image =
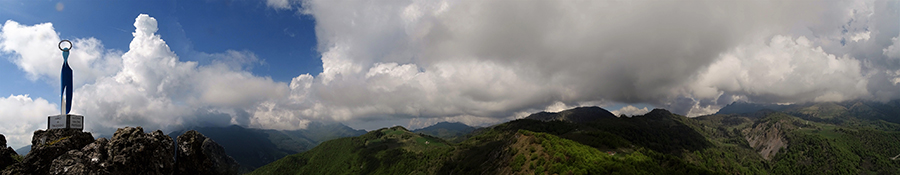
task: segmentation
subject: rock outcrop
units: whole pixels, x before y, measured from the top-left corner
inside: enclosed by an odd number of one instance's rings
[[[177,137],[178,143],[178,147],[176,169],[177,174],[190,174],[201,175],[208,174],[212,175],[219,174],[239,174],[239,166],[234,159],[226,154],[224,148],[209,138],[194,130],[190,130]]]
[[[172,138],[164,134],[159,130],[149,133],[145,133],[142,127],[128,127],[118,129],[111,139],[102,138],[94,140],[90,133],[66,129],[39,130],[34,133],[32,151],[20,162],[7,163],[4,157],[0,158],[0,165],[13,164],[9,166],[2,166],[0,174],[99,174],[238,174],[240,166],[229,156],[225,152],[223,148],[212,140],[193,130],[178,137],[182,139],[178,144],[178,149]],[[0,156],[4,156],[8,152],[15,155],[13,148],[0,149]],[[0,134],[1,146],[5,147],[5,140]]]
[[[17,155],[14,150],[10,147],[7,147],[6,142],[5,136],[1,134],[0,135],[0,170],[4,169],[5,168],[18,162],[17,160],[13,157]]]
[[[38,130],[33,133],[32,144],[32,149],[28,155],[21,162],[16,164],[11,167],[4,170],[2,174],[49,174],[50,166],[54,159],[66,153],[70,150],[75,150],[80,149],[86,145],[94,142],[93,136],[88,132],[83,132],[79,130],[69,129],[53,129],[49,130]]]
[[[173,155],[174,149],[173,140],[164,134],[159,130],[149,133],[145,133],[141,127],[128,127],[118,129],[110,140],[103,138],[78,150],[72,150],[54,160],[53,159],[49,174],[173,174],[175,161]]]

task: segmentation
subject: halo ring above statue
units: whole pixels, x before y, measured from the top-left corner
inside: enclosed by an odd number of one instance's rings
[[[59,42],[58,47],[61,51],[67,51],[71,50],[74,46],[69,40],[63,40]],[[61,46],[63,42],[67,42],[69,43],[69,47],[65,48],[65,49]]]

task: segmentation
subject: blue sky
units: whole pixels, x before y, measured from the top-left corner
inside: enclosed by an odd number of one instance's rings
[[[265,2],[259,1],[67,1],[14,1],[2,0],[0,4],[0,20],[13,20],[25,25],[31,25],[50,22],[63,39],[94,37],[102,41],[106,49],[128,50],[134,19],[137,14],[151,14],[158,19],[160,28],[158,32],[182,61],[195,61],[205,64],[211,60],[197,59],[196,53],[216,53],[228,50],[245,50],[255,53],[264,63],[254,66],[252,70],[253,74],[260,76],[270,76],[274,81],[289,82],[295,76],[306,73],[314,74],[323,71],[316,47],[314,21],[311,17],[301,15],[293,11],[277,10],[266,7]],[[0,62],[0,71],[4,76],[0,77],[0,81],[13,82],[14,86],[0,86],[0,94],[29,94],[33,97],[52,99],[58,98],[54,88],[41,81],[29,81],[13,62]],[[55,10],[58,3],[64,4],[61,11]]]
[[[285,0],[135,1],[22,1],[0,0],[0,58],[0,115],[0,130],[14,146],[27,144],[33,131],[47,126],[42,116],[58,114],[60,54],[54,45],[61,39],[71,39],[76,45],[69,59],[75,78],[73,113],[86,115],[85,130],[108,135],[118,127],[135,126],[166,131],[187,127],[238,125],[253,128],[291,130],[304,128],[311,122],[340,122],[356,128],[369,130],[396,125],[417,128],[444,121],[483,126],[513,120],[538,111],[558,111],[580,106],[600,106],[619,114],[642,114],[657,107],[690,117],[708,115],[733,102],[775,103],[781,104],[857,100],[883,101],[900,99],[900,1],[880,0],[840,1],[640,1],[557,1],[409,0],[387,1]]]

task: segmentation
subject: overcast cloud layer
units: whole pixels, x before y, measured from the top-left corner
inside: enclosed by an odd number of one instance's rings
[[[789,103],[862,99],[885,101],[900,97],[900,20],[897,1],[622,1],[506,1],[498,0],[354,2],[325,0],[270,0],[265,4],[278,11],[290,10],[316,19],[316,34],[324,71],[320,73],[299,75],[290,82],[274,82],[269,78],[251,74],[248,69],[262,60],[250,51],[230,51],[206,54],[214,62],[208,65],[182,61],[156,32],[159,27],[152,15],[139,15],[135,20],[133,38],[128,51],[108,50],[95,38],[77,38],[70,62],[77,75],[73,113],[87,115],[86,128],[102,134],[126,125],[165,129],[196,125],[218,126],[232,124],[258,128],[302,129],[311,121],[364,121],[410,118],[409,126],[442,121],[457,121],[475,125],[509,120],[542,110],[557,111],[577,106],[617,103],[647,103],[689,116],[709,114],[732,102]],[[0,53],[26,73],[29,79],[56,85],[61,64],[59,52],[49,52],[61,38],[49,22],[30,26],[7,20],[0,32]],[[45,127],[44,120],[39,117],[58,113],[58,101],[16,94],[0,99],[0,120],[13,122],[0,124],[0,132],[11,138],[11,145],[26,145],[33,130]],[[614,111],[618,114],[638,115],[650,109],[628,106]],[[35,120],[21,120],[21,116],[34,116]]]
[[[339,119],[405,115],[422,117],[467,116],[498,118],[521,116],[521,111],[534,111],[553,107],[614,102],[627,103],[648,103],[690,116],[713,113],[723,106],[737,100],[764,103],[788,103],[858,99],[887,100],[897,98],[900,62],[897,53],[898,22],[897,1],[738,1],[393,1],[389,3],[362,3],[320,0],[282,2],[272,8],[295,10],[314,17],[324,71],[315,77],[303,75],[303,81],[295,81],[309,86],[303,90],[314,102],[328,107],[323,112]]]

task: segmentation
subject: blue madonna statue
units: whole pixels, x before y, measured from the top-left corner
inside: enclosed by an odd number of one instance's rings
[[[74,46],[69,40],[61,40],[57,47],[64,53],[62,53],[64,61],[62,66],[61,75],[61,105],[60,103],[61,110],[61,114],[57,115],[48,116],[48,129],[76,129],[80,130],[83,129],[83,116],[75,114],[68,114],[71,110],[73,95],[73,72],[68,63],[69,52]],[[68,46],[62,46],[63,43],[68,43]]]
[[[61,107],[64,107],[61,111],[62,114],[68,114],[71,110],[71,105],[73,90],[72,70],[67,62],[69,54],[69,51],[75,46],[68,40],[63,40],[58,44],[59,49],[64,53],[62,53],[64,61],[61,72]],[[68,47],[59,46],[64,42],[70,43]]]

